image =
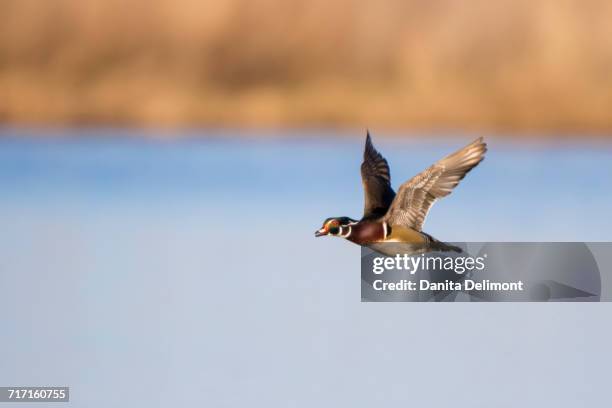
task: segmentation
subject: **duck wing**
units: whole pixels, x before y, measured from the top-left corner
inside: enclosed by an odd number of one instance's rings
[[[364,212],[362,220],[371,219],[377,219],[383,217],[387,212],[396,194],[391,187],[390,180],[390,169],[387,161],[375,148],[372,143],[370,134],[368,130],[366,139],[363,162],[361,165],[361,174],[364,191]]]
[[[421,231],[425,219],[432,205],[437,199],[447,196],[458,185],[460,180],[464,178],[467,173],[482,161],[487,150],[486,144],[481,137],[454,153],[440,160],[422,172],[400,186],[398,193],[383,220],[392,225],[399,225]]]

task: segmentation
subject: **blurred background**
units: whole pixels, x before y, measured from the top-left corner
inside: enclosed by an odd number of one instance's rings
[[[206,1],[184,0],[3,0],[0,4],[0,230],[1,386],[70,385],[72,407],[228,406],[365,407],[392,405],[434,407],[605,406],[611,339],[608,304],[360,304],[360,248],[340,239],[315,239],[312,234],[328,216],[361,216],[362,194],[359,172],[366,127],[390,164],[395,187],[440,158],[481,135],[490,143],[487,157],[450,196],[434,206],[424,230],[444,241],[612,241],[611,193],[612,155],[612,3],[604,1],[473,1],[242,0]]]
[[[181,0],[44,0],[3,0],[0,11],[0,119],[9,122],[76,124],[100,123],[142,125],[287,126],[382,127],[402,129],[460,129],[609,133],[612,124],[609,108],[612,103],[612,30],[610,23],[612,4],[604,0],[571,1],[473,0],[469,5],[455,0],[384,0],[373,2],[354,0],[229,0],[215,1]]]

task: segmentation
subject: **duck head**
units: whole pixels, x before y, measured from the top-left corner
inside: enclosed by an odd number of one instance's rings
[[[322,226],[319,230],[315,231],[315,237],[326,236],[324,235],[339,236],[347,236],[350,230],[351,225],[357,224],[357,221],[352,219],[348,217],[330,217],[324,221]]]

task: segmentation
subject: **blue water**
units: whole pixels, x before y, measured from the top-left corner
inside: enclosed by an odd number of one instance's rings
[[[612,339],[607,305],[481,305],[359,304],[359,248],[337,239],[314,239],[313,233],[327,216],[360,216],[362,197],[359,170],[363,140],[329,132],[293,132],[288,139],[257,133],[191,131],[174,140],[159,132],[115,130],[37,130],[7,129],[0,131],[0,273],[2,320],[1,385],[70,385],[73,406],[364,406],[400,404],[414,406],[525,406],[593,406],[603,398],[607,371],[612,359],[607,347]],[[599,142],[523,143],[491,138],[486,160],[466,178],[453,194],[435,205],[425,225],[426,232],[446,241],[612,241],[612,145]],[[390,162],[395,187],[472,138],[388,138],[375,136],[374,143]],[[560,395],[558,389],[572,390],[571,395]],[[196,132],[208,137],[192,138]]]

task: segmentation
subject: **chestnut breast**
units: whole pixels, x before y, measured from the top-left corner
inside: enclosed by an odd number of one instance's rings
[[[384,239],[384,228],[382,223],[370,222],[363,222],[351,226],[351,234],[346,238],[349,240],[357,244],[361,245],[370,243],[380,241]]]

